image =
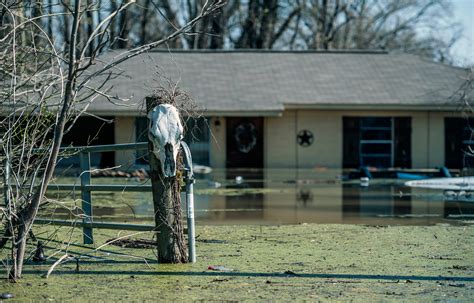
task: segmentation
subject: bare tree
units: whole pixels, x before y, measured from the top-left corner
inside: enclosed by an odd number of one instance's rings
[[[304,0],[289,1],[275,0],[251,0],[247,1],[237,0],[231,0],[217,12],[202,19],[192,35],[184,35],[172,42],[169,46],[173,48],[202,49],[243,48],[267,48],[282,47],[277,42],[287,33],[297,16],[301,14]],[[182,0],[178,1],[162,0],[142,0],[140,8],[130,12],[130,14],[142,21],[133,26],[125,21],[114,27],[117,29],[122,28],[127,29],[127,35],[115,39],[128,41],[133,45],[137,45],[161,38],[163,34],[181,26],[198,15],[206,1],[202,0]],[[122,48],[128,46],[115,43],[113,48]],[[111,4],[117,6],[116,1]],[[116,33],[113,37],[119,37]]]
[[[460,155],[462,162],[462,169],[461,174],[467,176],[472,175],[474,153],[473,144],[470,143],[474,141],[474,109],[473,105],[474,101],[474,66],[471,66],[465,76],[461,85],[452,95],[449,101],[457,105],[457,111],[464,120],[462,125],[466,127],[462,134],[462,140],[467,140],[469,143],[461,145],[461,149],[462,155]]]
[[[338,0],[310,0],[305,2],[303,24],[298,34],[304,42],[304,48],[317,49],[376,49],[397,50],[429,56],[442,61],[449,58],[449,49],[459,36],[461,27],[451,20],[451,2],[447,0],[409,0],[405,1],[385,0],[362,0],[358,1]],[[451,34],[451,38],[446,42],[440,32]]]
[[[235,6],[226,14],[236,21],[232,23],[228,24],[229,41],[232,46],[236,48],[248,48],[271,49],[277,47],[281,48],[286,46],[276,44],[278,40],[287,33],[288,33],[293,22],[300,15],[302,11],[304,1],[291,1],[269,0],[262,1],[256,0],[250,0],[245,4]]]
[[[2,141],[7,190],[6,207],[1,209],[5,231],[0,243],[2,248],[8,240],[12,242],[10,278],[16,280],[21,277],[26,251],[26,239],[41,205],[47,202],[45,194],[48,185],[51,181],[57,162],[61,155],[60,149],[63,136],[70,128],[65,128],[68,122],[72,125],[79,115],[87,111],[89,105],[99,96],[106,98],[112,102],[121,98],[110,96],[107,81],[115,76],[114,68],[121,63],[147,51],[173,41],[181,35],[192,34],[192,30],[201,19],[214,13],[224,5],[224,1],[214,0],[205,1],[196,17],[181,26],[175,28],[162,38],[120,53],[109,62],[105,62],[99,67],[94,66],[98,53],[109,43],[110,31],[115,19],[135,5],[135,1],[123,2],[92,28],[88,29],[83,41],[79,41],[79,30],[87,27],[83,24],[92,18],[86,18],[89,11],[94,9],[94,3],[76,0],[71,7],[65,2],[57,3],[56,13],[25,15],[21,2],[10,4],[1,3],[2,18],[0,32],[0,63],[1,107],[5,117],[1,124]],[[49,36],[37,20],[52,18],[60,17],[67,26],[60,31],[53,30],[53,37]],[[58,43],[55,35],[64,32],[64,47]],[[36,40],[43,43],[27,43]],[[42,6],[44,2],[37,2],[36,5]]]
[[[450,61],[449,49],[461,34],[460,27],[451,17],[451,0],[299,0],[228,0],[226,5],[217,12],[203,18],[191,34],[182,36],[169,42],[168,47],[190,49],[233,49],[237,48],[280,49],[374,49],[397,50],[424,55],[440,61]],[[181,27],[198,15],[206,0],[137,0],[137,4],[122,11],[113,18],[109,27],[107,47],[117,49],[125,49],[138,46],[161,39],[171,31]],[[121,0],[89,1],[88,3],[97,13],[96,17],[86,16],[89,24],[97,25],[103,16],[119,9],[128,2]],[[54,18],[53,26],[65,33],[70,32],[70,18],[65,14]],[[79,35],[84,38],[90,35],[89,28],[82,26]],[[69,44],[69,35],[62,34],[55,40]],[[33,10],[29,8],[25,12],[29,16]],[[53,2],[58,0],[47,0]]]

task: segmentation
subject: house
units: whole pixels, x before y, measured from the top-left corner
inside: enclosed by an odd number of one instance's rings
[[[112,86],[110,94],[130,99],[128,106],[116,106],[103,98],[92,104],[89,111],[114,122],[103,126],[96,143],[123,143],[146,139],[146,120],[142,101],[159,86],[159,79],[165,76],[177,82],[180,88],[188,93],[202,110],[205,118],[188,120],[188,129],[194,129],[194,136],[188,134],[195,162],[217,168],[249,167],[262,168],[355,168],[362,166],[416,168],[430,168],[441,166],[460,169],[463,165],[463,153],[470,141],[471,131],[467,128],[469,120],[462,117],[460,103],[453,96],[466,77],[467,70],[430,61],[414,55],[376,51],[275,51],[253,50],[213,51],[158,50],[149,52],[124,62],[117,71],[122,75],[109,81]],[[130,167],[140,162],[140,154],[131,151],[117,153],[114,157],[103,157],[103,165],[120,164]],[[103,123],[82,120],[70,136],[79,138],[85,127],[92,129]],[[118,53],[109,53],[98,58],[105,63]]]

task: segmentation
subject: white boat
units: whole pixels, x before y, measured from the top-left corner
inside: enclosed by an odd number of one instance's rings
[[[460,191],[474,191],[474,176],[470,176],[468,177],[441,178],[437,178],[422,180],[414,180],[405,182],[406,187],[407,186],[420,188],[439,189],[443,190]]]
[[[474,177],[457,177],[455,178],[438,178],[423,180],[414,180],[406,182],[405,181],[405,185],[410,187],[442,190],[443,192],[445,201],[466,202],[474,202]]]

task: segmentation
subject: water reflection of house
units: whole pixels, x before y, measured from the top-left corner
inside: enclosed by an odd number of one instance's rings
[[[365,217],[376,218],[392,218],[409,216],[416,214],[416,210],[412,202],[411,189],[401,185],[395,185],[387,186],[386,184],[370,186],[370,190],[368,187],[362,187],[358,184],[344,184],[342,187],[342,212],[344,221],[357,222]]]
[[[428,192],[422,189],[413,190],[400,184],[374,184],[368,187],[362,187],[356,183],[348,184],[329,184],[316,186],[312,185],[278,184],[278,190],[266,192],[262,197],[258,195],[222,196],[210,196],[205,212],[197,212],[199,222],[233,224],[239,222],[245,222],[265,224],[324,223],[341,223],[383,225],[391,224],[414,225],[428,225],[440,223],[449,223],[453,224],[465,220],[471,220],[474,215],[474,204],[451,201],[444,201],[442,191],[434,192]],[[312,198],[304,202],[301,198],[301,192],[305,196],[309,192]],[[202,207],[201,203],[197,202],[198,207]]]
[[[183,90],[187,91],[204,111],[207,121],[197,119],[194,136],[188,134],[186,139],[197,138],[191,145],[196,162],[216,167],[310,168],[320,166],[336,168],[362,166],[421,168],[447,165],[451,168],[459,168],[462,164],[462,151],[470,141],[470,132],[463,132],[466,122],[458,112],[459,104],[449,99],[462,82],[467,70],[432,62],[413,55],[365,51],[345,52],[242,51],[155,51],[125,62],[121,67],[123,77],[112,80],[112,94],[131,98],[131,102],[139,103],[157,87],[157,71],[179,82]],[[140,105],[127,107],[115,106],[104,100],[99,100],[89,108],[95,114],[114,118],[113,124],[108,125],[108,134],[104,137],[105,143],[122,143],[145,139],[146,119],[139,111]],[[133,152],[115,154],[115,163],[131,165],[141,162]],[[84,134],[96,127],[91,124],[76,129],[77,134]],[[111,55],[105,55],[101,58],[106,62]]]

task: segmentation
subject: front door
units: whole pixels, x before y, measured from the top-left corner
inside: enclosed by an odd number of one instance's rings
[[[474,120],[473,118],[468,119],[464,118],[445,118],[445,166],[449,168],[456,168],[460,169],[465,168],[470,168],[474,166],[474,159],[471,155],[471,151],[474,146],[474,128],[473,130]]]
[[[247,190],[253,188],[259,189],[264,187],[263,178],[263,137],[263,118],[259,117],[231,117],[226,120],[227,127],[226,128],[226,165],[228,169],[226,171],[226,178],[228,181],[226,188],[234,189],[238,191],[242,189]],[[239,220],[263,218],[263,210],[264,206],[262,193],[245,193],[241,195],[226,196],[226,214],[226,218],[234,220]]]
[[[263,168],[263,117],[227,117],[226,144],[226,164],[227,168]]]

